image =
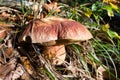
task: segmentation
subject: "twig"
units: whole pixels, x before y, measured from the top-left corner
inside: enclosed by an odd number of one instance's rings
[[[1,14],[2,12],[5,11],[12,11],[16,12],[21,13],[21,12],[15,9],[8,7],[0,7],[0,8],[2,11],[0,11]]]
[[[3,55],[4,63],[7,63],[6,58],[5,51],[4,53],[3,47],[1,50]]]

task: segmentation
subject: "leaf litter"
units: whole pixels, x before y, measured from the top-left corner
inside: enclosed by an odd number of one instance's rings
[[[91,62],[93,61],[89,61],[88,54],[86,51],[87,50],[94,50],[92,49],[91,48],[91,44],[88,44],[91,42],[78,43],[77,45],[73,46],[70,45],[66,46],[67,54],[67,56],[65,60],[62,65],[52,65],[50,60],[45,57],[47,55],[45,55],[41,53],[43,48],[43,46],[35,45],[31,43],[18,43],[18,38],[20,35],[20,33],[29,22],[35,18],[34,12],[34,10],[32,13],[31,9],[27,10],[29,8],[27,7],[22,7],[25,9],[26,13],[22,14],[20,3],[16,2],[15,2],[17,5],[11,7],[6,5],[6,4],[0,6],[0,79],[3,80],[67,80],[65,79],[72,80],[96,80],[96,77],[92,75],[85,69],[88,69],[84,66],[82,65],[88,65],[88,63],[91,67],[93,65]],[[43,18],[50,15],[59,13],[61,10],[60,11],[61,6],[59,6],[57,2],[50,2],[49,4],[47,3],[43,3],[45,4],[40,7],[41,12],[38,11],[39,15],[37,14],[38,17],[36,18]],[[100,65],[97,69],[99,74],[100,74],[97,80],[104,80],[103,77],[104,76],[102,73],[107,70],[104,70]],[[78,46],[83,49],[81,51],[80,53],[79,50],[73,48],[78,47]],[[85,57],[85,59],[84,60],[81,56]],[[53,12],[50,11],[54,10],[53,11]],[[30,12],[31,14],[28,13]],[[82,59],[83,61],[80,60]],[[51,0],[47,0],[49,1]]]

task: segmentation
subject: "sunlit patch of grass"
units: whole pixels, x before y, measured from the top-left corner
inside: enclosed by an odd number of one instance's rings
[[[118,73],[119,75],[119,68],[118,70],[119,66],[116,64],[120,64],[119,62],[120,60],[119,49],[118,45],[115,45],[111,43],[103,41],[98,38],[94,38],[96,39],[93,39],[91,51],[86,49],[85,49],[86,51],[83,50],[82,45],[81,47],[78,45],[71,45],[73,48],[73,52],[74,50],[77,56],[77,58],[78,56],[81,64],[82,64],[83,68],[89,75],[89,76],[93,76],[94,75],[94,71],[96,74],[97,76],[98,74],[97,70],[99,66],[102,66],[106,71],[108,78],[109,79],[120,79]],[[90,65],[93,67],[88,66]],[[95,70],[93,71],[90,70]]]
[[[52,74],[46,69],[44,69],[44,74],[45,72],[46,76],[47,74],[50,79],[51,80],[55,80],[54,76],[52,76]]]
[[[81,63],[83,67],[83,69],[85,69],[89,74],[90,75],[89,69],[87,63],[86,59],[85,58],[84,53],[81,53],[80,49],[81,51],[80,46],[76,45],[72,45],[72,46],[74,49]]]
[[[118,73],[119,75],[118,70],[118,66],[115,64],[119,63],[120,59],[119,50],[116,45],[103,41],[99,39],[94,39],[93,48],[94,48],[94,52],[98,57],[102,59],[101,63],[102,62],[101,66],[102,65],[104,65],[108,68],[107,72],[108,70],[109,76],[115,77],[114,78],[118,79]],[[113,70],[113,72],[110,71]]]

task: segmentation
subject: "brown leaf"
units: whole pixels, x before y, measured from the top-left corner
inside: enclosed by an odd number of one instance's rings
[[[3,65],[0,66],[0,77],[3,78],[10,72],[15,69],[16,61],[16,59],[11,59],[13,60],[10,60],[7,64]]]
[[[8,57],[12,55],[13,49],[11,46],[10,48],[9,48],[5,51],[6,57]]]
[[[10,16],[11,15],[6,12],[2,12],[1,16],[5,19],[9,18]]]
[[[14,27],[14,25],[3,22],[0,22],[0,39],[4,39],[7,35],[11,29],[10,28],[10,27]]]
[[[14,25],[13,24],[9,24],[4,22],[0,22],[0,27],[14,27]]]
[[[6,76],[4,80],[16,80],[22,76],[25,71],[21,65],[18,65],[16,69],[12,71]]]
[[[104,80],[107,76],[108,78],[108,74],[106,70],[104,70],[106,69],[101,66],[99,66],[97,70],[98,73],[97,80]]]
[[[4,39],[6,36],[7,35],[6,30],[5,28],[0,28],[0,39]]]
[[[24,62],[25,67],[28,73],[31,74],[33,73],[32,68],[29,61],[28,61],[27,57],[21,57],[23,62]]]
[[[45,3],[44,5],[45,9],[49,12],[53,10],[53,13],[60,12],[60,8],[58,7],[58,3],[56,2],[54,2],[49,4]]]

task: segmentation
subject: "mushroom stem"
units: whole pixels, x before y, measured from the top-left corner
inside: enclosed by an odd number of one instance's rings
[[[64,45],[61,45],[57,46],[53,46],[45,47],[45,50],[42,52],[47,55],[48,58],[52,60],[52,64],[55,65],[59,65],[63,63],[65,59],[66,55],[65,45],[64,47]]]

